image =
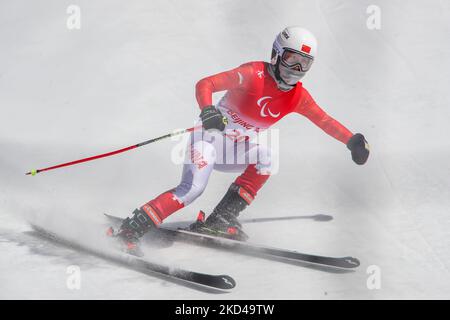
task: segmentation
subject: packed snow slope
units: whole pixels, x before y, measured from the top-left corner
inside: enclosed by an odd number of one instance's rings
[[[107,0],[50,1],[0,0],[0,298],[116,299],[327,299],[450,298],[450,141],[448,137],[450,65],[450,1],[381,1],[377,0],[269,1],[129,1]],[[194,94],[195,83],[202,77],[235,67],[247,61],[269,60],[274,36],[287,25],[303,25],[318,37],[319,55],[303,83],[319,104],[329,113],[354,132],[363,132],[371,146],[371,157],[364,167],[354,164],[346,147],[300,116],[290,115],[277,124],[280,134],[280,170],[268,182],[242,217],[253,242],[324,255],[359,257],[362,265],[353,273],[333,273],[182,244],[148,250],[147,258],[205,272],[233,275],[239,285],[230,294],[214,295],[162,279],[141,274],[76,251],[38,239],[30,230],[29,220],[95,245],[90,229],[103,233],[103,211],[125,217],[138,206],[178,183],[182,166],[171,161],[171,154],[179,141],[163,141],[121,155],[27,177],[26,171],[117,149],[194,124],[199,113]],[[167,224],[192,221],[200,208],[210,212],[237,175],[214,172],[206,191],[196,202],[167,219]],[[75,3],[81,10],[81,30],[67,29],[67,7]],[[81,289],[71,291],[66,284],[68,265],[81,267]],[[368,6],[380,7],[381,29],[367,29]],[[369,290],[367,268],[374,265],[381,271],[381,288]],[[322,221],[312,218],[319,213],[330,217]]]

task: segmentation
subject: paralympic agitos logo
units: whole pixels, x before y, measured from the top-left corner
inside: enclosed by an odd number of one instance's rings
[[[274,118],[276,118],[280,116],[280,112],[276,113],[272,113],[269,107],[268,108],[269,99],[271,99],[273,98],[269,96],[265,96],[258,99],[257,104],[261,109],[260,112],[260,116],[262,117],[266,117],[269,115]],[[267,110],[267,114],[266,112]]]

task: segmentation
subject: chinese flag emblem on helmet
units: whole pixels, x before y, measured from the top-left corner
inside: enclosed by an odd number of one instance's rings
[[[306,45],[302,45],[301,50],[301,52],[304,52],[309,54],[311,51],[311,47],[310,47]]]

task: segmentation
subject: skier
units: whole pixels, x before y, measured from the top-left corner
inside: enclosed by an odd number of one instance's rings
[[[192,133],[188,151],[187,161],[184,165],[180,185],[161,194],[134,211],[132,216],[124,220],[116,235],[125,243],[128,249],[136,248],[139,238],[150,230],[157,230],[159,225],[170,215],[193,202],[204,190],[213,169],[241,173],[234,182],[206,220],[203,211],[199,215],[198,220],[189,227],[193,231],[217,235],[242,240],[247,238],[237,217],[250,204],[269,177],[272,163],[269,150],[262,145],[247,142],[252,135],[268,128],[290,113],[298,113],[306,117],[329,135],[345,144],[350,151],[354,162],[361,165],[367,161],[369,154],[369,146],[363,135],[359,133],[354,134],[322,110],[316,103],[300,81],[311,68],[317,52],[317,41],[312,33],[300,27],[291,26],[279,33],[274,41],[270,63],[259,61],[246,63],[234,69],[201,79],[196,85],[196,98],[200,108],[200,121],[205,131]],[[211,139],[214,130],[218,130],[224,139],[233,140],[233,150],[243,150],[250,162],[238,164],[221,164],[218,155],[223,147],[221,139]],[[215,107],[212,103],[212,93],[228,90]],[[246,144],[244,148],[235,147]]]

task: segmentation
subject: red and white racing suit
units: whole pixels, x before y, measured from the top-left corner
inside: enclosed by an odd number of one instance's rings
[[[180,184],[176,187],[163,193],[141,207],[157,225],[174,212],[189,204],[202,194],[206,187],[210,175],[213,169],[224,171],[242,172],[234,182],[249,193],[250,198],[254,198],[259,190],[269,177],[272,164],[270,150],[261,144],[250,142],[252,137],[263,130],[267,129],[287,115],[294,112],[305,116],[329,135],[346,144],[353,134],[340,123],[328,115],[318,106],[309,93],[299,81],[293,89],[286,91],[280,90],[268,70],[269,66],[266,62],[259,61],[244,64],[235,69],[204,78],[196,84],[196,98],[201,109],[212,104],[212,93],[228,90],[216,107],[229,119],[225,129],[220,135],[226,138],[220,139],[212,134],[204,131],[192,133]],[[232,156],[233,162],[223,161],[223,154],[237,153],[236,157],[243,161],[236,162]],[[233,142],[224,144],[224,140]]]

